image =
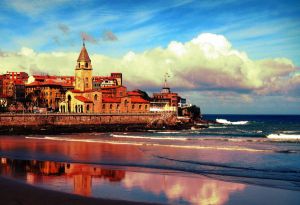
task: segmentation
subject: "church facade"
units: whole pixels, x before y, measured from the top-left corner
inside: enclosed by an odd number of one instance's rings
[[[92,66],[91,61],[84,43],[79,55],[75,69],[75,84],[74,89],[67,91],[65,95],[65,100],[59,104],[59,111],[63,113],[141,113],[150,112],[150,101],[144,98],[142,93],[138,91],[134,91],[128,92],[126,87],[122,85],[122,74],[118,73],[112,73],[112,81],[114,78],[117,83],[110,85],[99,87],[95,87],[95,79],[92,74],[93,69]]]

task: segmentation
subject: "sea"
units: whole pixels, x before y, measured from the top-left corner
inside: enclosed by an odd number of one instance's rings
[[[264,204],[267,197],[270,204],[299,204],[300,200],[300,115],[203,115],[204,119],[211,120],[219,122],[204,129],[174,130],[150,130],[146,132],[71,133],[63,133],[59,135],[6,135],[0,136],[0,174],[5,177],[10,177],[32,185],[54,190],[95,197],[166,204]]]

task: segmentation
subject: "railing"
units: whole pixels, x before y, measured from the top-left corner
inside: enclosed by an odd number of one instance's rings
[[[162,115],[159,113],[0,113],[0,116],[26,116],[24,115],[31,116],[67,116],[65,115],[74,116],[113,116],[129,116],[144,115],[149,116],[154,115],[152,116],[157,116]]]

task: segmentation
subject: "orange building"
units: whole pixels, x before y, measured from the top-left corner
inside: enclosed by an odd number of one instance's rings
[[[6,74],[2,75],[0,75],[0,96],[3,97],[11,99],[13,101],[23,102],[25,99],[25,83],[27,82],[28,78],[28,74],[24,72],[7,72]]]
[[[160,93],[153,93],[153,99],[151,103],[151,109],[149,110],[156,112],[168,111],[173,112],[177,112],[178,108],[178,103],[179,103],[181,98],[178,94],[178,93],[171,92],[170,88],[166,86],[164,86],[161,91]]]
[[[58,81],[51,79],[44,79],[41,81],[35,81],[29,84],[26,84],[26,99],[30,102],[35,106],[40,107],[45,107],[54,110],[58,110],[59,104],[61,101],[65,100],[65,94],[67,90],[75,88],[74,87],[70,82],[69,84],[65,82]]]
[[[73,90],[68,90],[65,96],[65,100],[61,102],[59,108],[60,112],[85,113],[131,113],[150,112],[150,101],[146,99],[142,95],[137,92],[127,92],[127,88],[122,85],[122,73],[113,73],[108,77],[92,76],[92,67],[91,60],[84,44],[77,60],[77,64],[75,70],[75,86]]]

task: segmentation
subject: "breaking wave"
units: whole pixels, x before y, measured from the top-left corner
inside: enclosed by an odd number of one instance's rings
[[[249,121],[237,121],[235,122],[229,121],[226,119],[216,119],[216,122],[221,124],[228,125],[243,125],[248,124]]]
[[[296,135],[292,134],[270,134],[266,137],[269,139],[281,141],[300,141],[300,134],[294,134]]]
[[[112,134],[110,135],[115,138],[119,138],[136,139],[142,139],[159,140],[177,140],[184,141],[189,140],[189,138],[183,137],[171,137],[167,136],[159,137],[154,137],[140,136],[124,135],[120,135]]]
[[[269,153],[299,153],[299,150],[274,149],[254,148],[244,146],[232,145],[212,145],[190,144],[162,144],[152,141],[154,142],[136,141],[116,141],[112,140],[92,139],[81,139],[73,138],[53,137],[49,137],[45,136],[47,137],[24,137],[28,139],[46,140],[59,141],[78,142],[95,143],[99,143],[116,145],[120,145],[143,146],[162,147],[169,148],[179,149],[202,150],[210,150],[233,151],[254,152]],[[233,139],[226,139],[229,141],[236,141],[234,142],[244,141],[244,139],[237,139],[231,138]],[[202,140],[211,140],[207,138],[206,138]],[[216,139],[219,140],[225,140],[223,139]]]

